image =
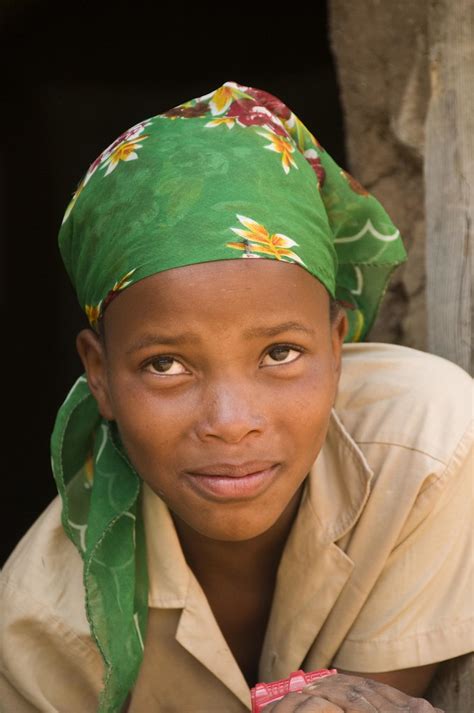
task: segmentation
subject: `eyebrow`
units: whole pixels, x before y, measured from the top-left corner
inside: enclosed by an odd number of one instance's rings
[[[141,336],[127,351],[127,355],[151,346],[164,345],[169,345],[174,346],[189,343],[199,343],[201,340],[198,334],[190,331],[186,331],[176,335],[161,335],[157,333],[148,333]],[[271,326],[259,326],[250,328],[244,331],[243,336],[247,339],[261,337],[274,337],[284,332],[291,331],[298,331],[311,336],[315,336],[315,331],[301,323],[296,321],[289,321]]]
[[[297,321],[288,321],[272,326],[266,327],[262,326],[250,328],[244,332],[244,337],[248,338],[264,336],[269,337],[277,336],[279,334],[288,331],[299,331],[312,336],[316,333],[314,330]]]

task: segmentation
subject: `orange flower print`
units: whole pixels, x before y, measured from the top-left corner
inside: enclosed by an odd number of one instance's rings
[[[136,267],[123,276],[121,279],[116,282],[105,298],[95,305],[85,305],[85,311],[90,324],[93,329],[97,331],[98,324],[105,309],[116,296],[122,290],[131,284],[132,280],[130,278],[136,270]]]
[[[291,154],[295,153],[295,146],[286,138],[269,133],[257,132],[263,137],[270,140],[270,144],[263,147],[281,154],[281,159],[284,172],[288,174],[291,167],[298,168],[298,167]]]
[[[316,148],[320,153],[325,151],[323,148],[314,136],[295,114],[291,113],[291,115],[287,122],[287,124],[292,136],[300,151],[304,153],[306,150],[310,150]]]
[[[128,286],[132,282],[129,278],[133,275],[136,270],[136,268],[134,268],[123,276],[120,280],[115,283],[111,291],[116,292],[123,289]]]
[[[105,176],[109,175],[118,165],[120,161],[129,161],[138,159],[137,150],[143,147],[140,142],[148,138],[148,135],[142,135],[140,136],[123,142],[116,146],[116,147],[102,165],[101,169],[107,168]]]
[[[206,127],[214,127],[224,125],[231,129],[236,125],[241,127],[258,126],[272,133],[289,138],[288,133],[278,118],[270,113],[265,107],[257,106],[254,100],[245,99],[240,99],[234,100],[224,116],[218,117],[205,124]]]
[[[116,167],[120,160],[129,161],[138,158],[135,149],[142,148],[138,141],[149,137],[142,134],[145,128],[151,125],[152,121],[145,121],[137,124],[123,133],[98,156],[88,169],[84,177],[79,184],[67,208],[62,221],[63,225],[68,218],[83,189],[98,169],[110,165],[105,174],[106,175],[110,174]]]
[[[284,260],[290,262],[296,262],[304,266],[304,262],[295,252],[289,249],[298,245],[294,240],[280,233],[270,234],[268,230],[262,225],[250,218],[237,214],[237,218],[246,229],[236,228],[230,228],[233,232],[244,239],[239,242],[231,242],[227,243],[227,247],[243,251],[245,254],[241,257],[263,257],[259,253],[270,256],[278,260]]]
[[[116,296],[122,290],[131,284],[132,280],[128,279],[133,275],[136,270],[136,267],[123,276],[120,280],[116,282],[103,301],[102,308],[101,307],[102,314],[105,309]]]
[[[253,99],[250,95],[238,88],[238,85],[234,82],[227,82],[221,87],[214,92],[213,92],[210,98],[209,103],[212,115],[218,115],[224,113],[235,99],[244,98]]]
[[[192,118],[204,116],[210,112],[212,116],[217,116],[225,113],[234,101],[244,98],[249,99],[253,98],[244,91],[245,88],[233,82],[227,82],[216,90],[195,99],[191,100],[161,114],[161,116],[173,119],[180,118]],[[219,124],[209,124],[207,125],[215,126]],[[233,128],[233,124],[228,127]]]
[[[98,322],[101,314],[101,310],[102,300],[98,304],[94,305],[90,305],[86,304],[85,307],[85,312],[88,319],[90,325],[92,329],[97,330]]]
[[[228,129],[232,129],[236,123],[236,119],[231,117],[218,117],[205,124],[205,127],[213,127],[222,125],[226,125]]]

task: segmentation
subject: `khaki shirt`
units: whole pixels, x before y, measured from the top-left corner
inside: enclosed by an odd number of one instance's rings
[[[352,671],[379,672],[419,666],[455,657],[473,650],[472,427],[472,381],[466,373],[443,359],[405,348],[382,344],[346,345],[341,382],[326,441],[313,467],[279,567],[272,608],[260,661],[259,679],[265,681],[278,679],[301,667],[310,670],[331,665]],[[87,713],[96,710],[103,671],[101,658],[90,636],[84,609],[81,558],[64,533],[60,521],[61,503],[55,499],[18,545],[2,572],[0,639],[0,700],[6,713],[54,712]],[[149,572],[149,621],[142,666],[128,712],[244,713],[250,709],[250,690],[216,622],[203,591],[185,561],[170,514],[161,499],[145,486],[143,500]]]

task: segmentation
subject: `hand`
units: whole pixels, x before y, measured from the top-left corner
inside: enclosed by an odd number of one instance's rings
[[[265,706],[264,713],[399,713],[444,713],[440,709],[434,708],[425,700],[418,698],[414,698],[388,685],[368,679],[341,674],[337,674],[320,680],[304,688],[301,693],[290,693],[279,701]]]

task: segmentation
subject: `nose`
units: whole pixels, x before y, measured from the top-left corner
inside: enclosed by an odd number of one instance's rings
[[[263,432],[265,420],[262,410],[262,405],[258,406],[258,400],[254,385],[250,385],[234,379],[229,379],[224,382],[208,386],[203,397],[202,409],[196,425],[197,436],[202,440],[217,439],[230,444],[237,444],[250,434],[257,434]]]

